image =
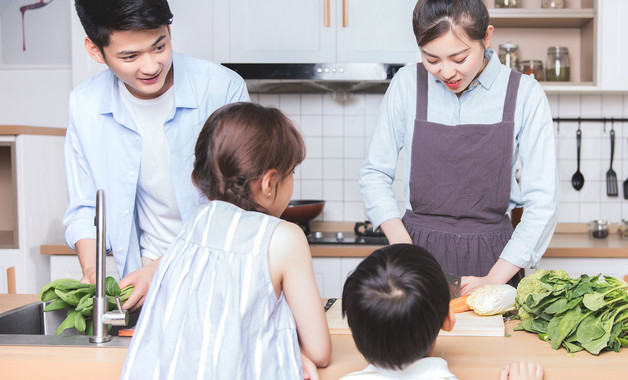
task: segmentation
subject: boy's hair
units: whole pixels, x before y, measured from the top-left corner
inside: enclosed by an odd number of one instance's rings
[[[423,46],[428,43],[444,35],[449,31],[453,31],[454,35],[459,36],[459,30],[462,29],[470,39],[479,41],[484,39],[489,23],[489,16],[487,8],[482,0],[418,0],[413,13],[413,29],[419,47]]]
[[[448,314],[450,296],[447,281],[438,263],[430,253],[421,247],[409,244],[395,244],[378,249],[360,263],[348,277],[344,285],[342,296],[342,315],[346,317],[358,349],[369,362],[381,368],[400,369],[422,358],[428,354]]]
[[[109,45],[111,35],[114,31],[125,30],[133,30],[156,29],[162,26],[171,24],[173,15],[170,10],[167,0],[76,0],[75,5],[78,16],[88,38],[103,52],[103,48]]]
[[[259,179],[269,170],[274,169],[278,171],[280,181],[294,170],[295,166],[301,163],[305,157],[305,144],[302,137],[293,124],[281,111],[275,108],[268,108],[255,103],[239,102],[222,106],[209,117],[199,135],[195,150],[195,160],[192,175],[193,183],[211,200],[223,200],[249,211],[267,212],[254,201],[251,186],[253,180]]]

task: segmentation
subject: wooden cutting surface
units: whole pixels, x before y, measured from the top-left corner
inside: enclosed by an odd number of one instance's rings
[[[472,311],[456,314],[456,322],[453,330],[449,332],[441,330],[438,336],[492,336],[503,337],[505,333],[505,327],[503,319],[501,315],[491,316],[480,316]],[[331,334],[350,335],[351,332],[346,320],[342,318],[341,309],[341,299],[337,299],[330,309],[327,312],[327,320]]]
[[[545,380],[612,379],[628,379],[628,349],[622,349],[619,353],[605,352],[597,356],[582,351],[569,356],[564,349],[554,351],[548,342],[540,341],[536,335],[521,331],[512,331],[519,321],[508,321],[506,325],[506,335],[501,337],[453,336],[438,336],[433,354],[447,360],[451,371],[461,380],[497,379],[500,370],[508,363],[515,360],[525,360],[539,362],[545,369]],[[5,380],[43,379],[48,380],[70,380],[74,379],[107,380],[119,379],[127,349],[123,348],[105,347],[68,347],[0,346],[0,379]],[[324,380],[336,380],[350,372],[359,370],[365,367],[367,363],[357,350],[350,334],[332,334],[332,359],[328,368],[319,369],[319,379]],[[4,311],[37,300],[38,295],[10,295],[0,294],[0,310]]]

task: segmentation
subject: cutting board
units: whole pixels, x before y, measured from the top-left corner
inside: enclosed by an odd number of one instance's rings
[[[440,330],[439,336],[498,336],[503,337],[505,333],[505,327],[503,319],[501,315],[489,316],[480,316],[472,311],[456,314],[456,322],[451,332]],[[346,320],[342,318],[341,311],[341,299],[338,299],[326,313],[329,329],[331,334],[352,334]]]

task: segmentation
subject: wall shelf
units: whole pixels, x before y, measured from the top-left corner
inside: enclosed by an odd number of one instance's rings
[[[595,11],[593,8],[577,9],[498,9],[489,9],[490,24],[496,27],[523,27],[560,28],[578,28],[582,27],[593,20],[595,16]]]

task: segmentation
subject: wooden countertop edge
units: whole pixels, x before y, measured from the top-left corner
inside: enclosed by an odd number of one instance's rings
[[[37,135],[60,136],[66,136],[66,128],[44,127],[32,126],[10,125],[0,125],[0,135]]]

